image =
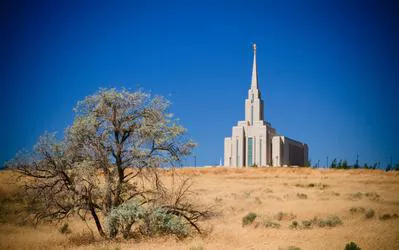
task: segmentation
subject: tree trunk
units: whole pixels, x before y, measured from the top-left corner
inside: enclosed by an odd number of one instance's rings
[[[92,216],[95,221],[97,229],[101,237],[105,238],[106,236],[103,230],[99,219],[97,215],[93,206],[90,206],[90,211]]]

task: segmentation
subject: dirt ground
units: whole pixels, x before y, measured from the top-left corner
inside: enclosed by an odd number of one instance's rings
[[[208,206],[213,206],[217,212],[215,216],[201,223],[208,233],[205,237],[197,236],[181,240],[170,237],[140,240],[122,240],[106,241],[97,236],[96,231],[93,239],[86,224],[78,219],[71,219],[69,223],[71,234],[61,234],[58,230],[62,224],[40,225],[36,227],[9,222],[5,219],[0,221],[0,249],[180,249],[319,249],[343,249],[347,243],[353,241],[362,249],[399,249],[399,176],[399,172],[385,172],[378,170],[334,170],[295,168],[275,168],[241,169],[213,168],[193,169],[177,169],[178,175],[191,177],[194,183],[193,190],[196,201]],[[12,190],[14,179],[9,171],[0,171],[0,195],[5,196]],[[248,225],[244,226],[242,220],[250,211],[257,215],[256,219]],[[3,216],[12,218],[13,214],[5,214],[7,200],[2,199],[3,203],[0,212]],[[89,227],[95,230],[94,223],[89,221]]]

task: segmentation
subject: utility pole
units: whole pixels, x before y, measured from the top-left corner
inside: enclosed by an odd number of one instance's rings
[[[359,167],[359,155],[357,153],[356,166]]]
[[[326,167],[327,169],[329,166],[329,157],[327,156],[326,164],[327,162]]]
[[[196,155],[194,155],[194,164],[196,168]]]

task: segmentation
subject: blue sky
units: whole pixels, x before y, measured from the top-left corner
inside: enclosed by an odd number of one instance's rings
[[[223,155],[223,138],[231,135],[231,127],[244,118],[244,103],[250,83],[252,60],[251,42],[256,41],[260,89],[265,102],[265,117],[281,134],[309,143],[311,161],[325,164],[327,156],[354,162],[358,153],[360,163],[380,161],[385,167],[392,155],[394,162],[399,162],[398,131],[399,28],[398,3],[385,1],[163,1],[147,1],[2,1],[0,8],[1,28],[0,62],[1,66],[0,117],[1,162],[9,159],[21,148],[29,149],[44,131],[63,131],[73,120],[72,109],[77,101],[103,87],[125,87],[133,90],[139,88],[166,96],[172,103],[171,110],[188,130],[188,135],[200,145],[195,151],[198,165],[217,164]],[[185,163],[193,165],[193,156]]]

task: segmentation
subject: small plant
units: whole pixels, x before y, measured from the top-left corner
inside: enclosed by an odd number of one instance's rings
[[[301,250],[301,248],[294,246],[290,246],[286,249],[289,250]]]
[[[357,244],[353,242],[351,242],[347,244],[346,243],[345,250],[361,250],[361,248],[357,246]]]
[[[387,220],[393,218],[397,218],[398,216],[396,213],[392,215],[387,213],[386,214],[382,214],[379,218],[381,220]]]
[[[193,246],[189,248],[191,249],[189,250],[204,250],[203,246]]]
[[[325,225],[329,227],[333,227],[339,225],[343,224],[342,223],[341,219],[338,216],[334,215],[332,216],[327,217],[327,219],[323,220],[325,221],[321,220],[325,223]],[[320,222],[319,225],[320,227]]]
[[[247,215],[242,218],[242,225],[244,226],[254,223],[252,222],[256,219],[257,215],[256,213],[251,212],[250,211]]]
[[[310,220],[306,220],[302,221],[302,226],[304,229],[308,229],[312,228],[313,222]]]
[[[263,226],[266,228],[279,228],[280,226],[280,224],[269,220],[264,220],[263,222]]]
[[[281,221],[283,218],[285,214],[286,213],[280,212],[278,212],[276,216],[276,219],[279,221]]]
[[[350,207],[350,212],[353,213],[357,213],[358,212],[362,213],[365,212],[365,208],[363,207],[352,207],[351,209]]]
[[[297,193],[297,197],[300,199],[307,199],[308,197],[306,194],[302,193]]]
[[[380,197],[380,195],[374,192],[368,192],[363,194],[371,200],[374,201],[379,199]]]
[[[288,227],[291,229],[297,229],[299,225],[297,221],[292,221],[291,225]]]
[[[374,217],[375,213],[373,209],[369,208],[368,208],[365,213],[365,218],[369,219],[370,218]]]
[[[59,232],[62,234],[70,234],[71,232],[70,227],[69,229],[69,225],[68,223],[64,223],[59,229]]]
[[[222,202],[223,199],[219,197],[216,197],[215,200],[215,202],[219,203]]]

